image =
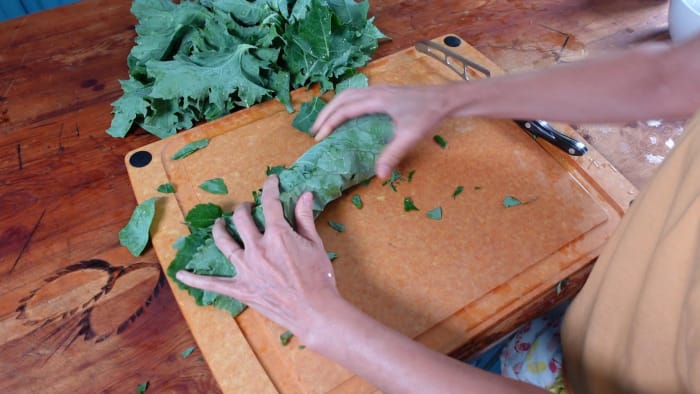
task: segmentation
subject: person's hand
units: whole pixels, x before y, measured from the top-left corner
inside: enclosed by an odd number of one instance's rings
[[[406,87],[382,85],[378,85],[367,88],[359,89],[347,89],[342,92],[325,106],[318,116],[312,128],[312,132],[317,140],[324,138],[345,121],[362,115],[376,113],[384,113],[391,117],[395,126],[393,138],[380,154],[376,164],[376,173],[381,178],[387,178],[400,161],[421,139],[432,131],[442,119],[449,115],[451,110],[448,105],[448,96],[445,91],[445,86]]]
[[[279,197],[278,178],[272,174],[263,184],[262,203],[265,220],[265,231],[262,235],[253,221],[250,203],[241,203],[234,211],[233,219],[244,245],[244,249],[227,233],[223,219],[219,219],[214,225],[213,236],[217,246],[236,268],[238,274],[232,278],[196,275],[186,271],[179,271],[176,277],[186,285],[230,296],[243,302],[272,320],[292,331],[297,336],[303,337],[311,323],[313,315],[325,301],[339,296],[332,267],[314,223],[312,193],[306,192],[300,197],[295,208],[297,231],[293,230],[284,217]]]

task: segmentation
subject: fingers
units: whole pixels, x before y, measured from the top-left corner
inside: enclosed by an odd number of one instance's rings
[[[262,204],[265,221],[265,227],[269,228],[274,225],[278,225],[281,223],[287,223],[284,217],[282,205],[279,199],[279,180],[277,176],[273,174],[268,177],[263,184],[262,199]]]
[[[186,285],[191,287],[214,292],[221,294],[227,295],[234,298],[239,299],[240,295],[233,284],[235,281],[235,277],[231,278],[200,275],[195,274],[182,270],[176,273],[176,278]]]
[[[395,138],[391,141],[388,144],[380,154],[376,164],[376,170],[377,176],[381,179],[386,179],[391,175],[392,169],[396,167],[404,156],[409,152],[414,145],[418,142],[419,138],[417,138],[408,132],[398,132],[398,130],[394,132]]]
[[[319,114],[312,126],[311,131],[317,141],[322,139],[329,135],[333,130],[347,120],[370,113],[377,113],[379,107],[373,95],[369,91],[368,89],[348,89],[344,91],[325,106]]]
[[[251,211],[252,207],[251,203],[245,202],[240,204],[235,208],[233,216],[233,221],[244,245],[243,246],[249,245],[261,238],[262,235],[258,229],[252,217]]]
[[[295,208],[295,216],[297,228],[297,232],[302,236],[316,243],[320,243],[321,239],[316,229],[313,212],[313,195],[309,192],[304,192],[297,202]]]
[[[225,220],[221,219],[217,219],[213,227],[212,232],[214,241],[217,247],[222,253],[225,257],[231,261],[234,255],[242,250],[240,245],[230,236],[225,227]]]

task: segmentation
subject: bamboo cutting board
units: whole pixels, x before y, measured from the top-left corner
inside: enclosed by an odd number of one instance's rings
[[[328,250],[339,254],[334,264],[339,288],[344,297],[371,316],[441,352],[451,352],[519,312],[553,286],[592,261],[617,224],[636,191],[615,169],[592,148],[584,157],[570,157],[546,143],[534,140],[511,121],[470,118],[445,121],[436,131],[449,142],[445,150],[431,140],[424,141],[398,167],[404,175],[415,170],[412,180],[399,182],[395,191],[376,180],[348,191],[319,217],[316,224]],[[295,114],[288,114],[281,104],[271,100],[129,153],[126,158],[130,179],[138,201],[159,195],[156,221],[151,239],[164,270],[176,254],[171,245],[188,231],[182,223],[186,212],[198,203],[215,202],[230,211],[237,203],[251,199],[251,192],[261,187],[267,166],[289,165],[313,144],[313,139],[290,126]],[[375,389],[343,368],[305,348],[294,338],[288,346],[280,346],[279,335],[286,330],[249,309],[234,320],[226,312],[196,306],[190,296],[171,283],[182,311],[218,383],[224,392],[371,392]],[[460,79],[443,64],[410,48],[373,62],[364,69],[372,84],[440,84]],[[185,144],[205,137],[211,140],[207,148],[176,162],[169,158]],[[453,50],[491,69],[497,75],[503,71],[463,41]],[[204,180],[222,177],[230,189],[226,196],[211,195],[196,187]],[[293,92],[295,107],[318,93],[314,89]],[[176,187],[176,194],[162,195],[156,192],[157,186],[168,181]],[[424,213],[439,206],[443,211],[443,220],[430,220]],[[510,194],[526,204],[506,208],[502,201]],[[404,212],[403,199],[410,196],[420,211]],[[330,220],[346,225],[346,231],[338,234],[326,224]],[[349,200],[354,193],[361,196],[365,206],[359,211]],[[152,160],[139,168],[131,163],[150,154]],[[452,195],[457,185],[465,188],[455,199]],[[569,127],[558,127],[581,140]]]

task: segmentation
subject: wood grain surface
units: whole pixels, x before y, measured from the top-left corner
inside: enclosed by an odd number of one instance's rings
[[[137,259],[120,247],[116,236],[136,204],[123,163],[124,154],[157,138],[138,130],[124,139],[115,139],[104,133],[111,120],[111,102],[120,96],[118,80],[127,78],[126,57],[133,43],[135,18],[129,13],[130,0],[85,0],[80,3],[0,23],[0,281],[0,393],[133,392],[138,384],[149,381],[152,392],[220,392],[199,351],[186,358],[180,352],[195,344],[150,249]],[[376,25],[393,40],[380,45],[375,57],[381,57],[413,45],[415,41],[454,32],[508,71],[521,71],[549,66],[651,41],[666,41],[666,1],[619,0],[443,1],[371,1],[370,14],[376,17]],[[682,130],[681,122],[652,121],[625,125],[577,126],[579,132],[638,187],[642,187]],[[553,295],[529,306],[527,314],[535,316],[558,298]],[[585,278],[585,270],[574,275],[559,297],[571,294]],[[464,355],[483,346],[485,342],[464,351]]]

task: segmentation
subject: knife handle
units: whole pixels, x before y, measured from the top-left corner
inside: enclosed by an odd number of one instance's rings
[[[587,152],[587,148],[583,143],[572,138],[560,132],[545,121],[539,120],[515,120],[516,123],[533,135],[544,139],[570,155],[577,156],[581,156]]]

